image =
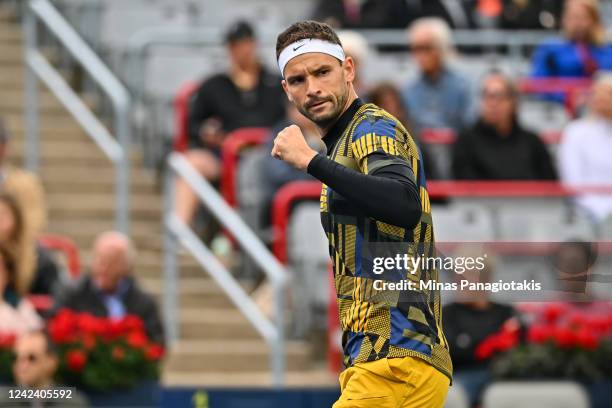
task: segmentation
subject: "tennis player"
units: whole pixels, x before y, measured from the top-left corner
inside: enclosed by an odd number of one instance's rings
[[[320,202],[322,224],[328,238],[342,329],[345,369],[340,376],[341,396],[333,408],[357,407],[396,408],[434,408],[443,406],[452,377],[452,367],[447,343],[443,334],[439,292],[419,289],[398,291],[376,290],[374,282],[386,276],[373,274],[371,249],[378,245],[394,244],[404,248],[424,248],[430,256],[433,250],[433,224],[420,154],[412,138],[399,121],[376,105],[365,103],[357,96],[352,83],[355,76],[354,61],[345,55],[340,41],[331,27],[320,22],[306,21],[293,24],[278,36],[276,46],[278,64],[283,78],[282,85],[288,98],[300,112],[317,125],[327,149],[327,156],[320,154],[309,148],[298,126],[289,126],[277,134],[271,155],[313,175],[323,183]],[[413,280],[437,280],[437,270],[421,268],[414,275],[408,274]]]

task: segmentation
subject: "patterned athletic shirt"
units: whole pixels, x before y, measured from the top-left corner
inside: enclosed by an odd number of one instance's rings
[[[407,273],[401,277],[417,282],[416,290],[376,290],[374,281],[387,278],[373,273],[373,253],[377,246],[383,248],[387,245],[403,249],[412,256],[435,256],[431,210],[418,148],[402,124],[387,112],[373,104],[363,104],[358,98],[338,121],[323,139],[328,147],[328,159],[363,174],[370,174],[399,161],[419,190],[421,205],[421,217],[415,228],[411,230],[382,222],[366,216],[341,195],[323,183],[320,203],[322,224],[329,241],[329,249],[334,271],[336,293],[343,336],[342,341],[346,366],[379,359],[412,356],[425,360],[452,379],[452,365],[446,340],[443,334],[440,295],[438,291],[419,288],[418,281],[438,280],[438,270],[421,268],[414,274]],[[359,191],[359,184],[351,187]]]

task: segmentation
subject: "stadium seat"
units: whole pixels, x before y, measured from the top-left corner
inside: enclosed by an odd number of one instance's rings
[[[327,239],[320,224],[320,212],[319,203],[305,202],[297,205],[292,213],[289,224],[288,237],[288,249],[289,263],[292,273],[294,310],[300,311],[299,319],[295,319],[294,335],[301,337],[305,336],[310,328],[314,325],[325,328],[327,311],[329,283],[328,268],[329,256]]]
[[[495,383],[486,389],[483,398],[482,408],[546,408],[550,407],[559,408],[589,408],[589,399],[583,387],[576,383],[572,382],[548,382],[540,381],[532,382],[505,382]]]
[[[519,119],[522,125],[533,132],[540,133],[548,131],[554,131],[561,130],[570,122],[570,118],[564,106],[559,103],[534,99],[527,97],[521,101],[519,108]]]
[[[445,403],[444,408],[469,408],[469,401],[465,391],[461,385],[455,382],[449,389],[446,399]]]
[[[546,241],[557,242],[572,239],[591,239],[595,237],[594,227],[588,219],[579,212],[573,212],[562,202],[552,202],[547,205],[530,205],[529,201],[522,200],[500,207],[498,213],[501,239],[508,241]]]
[[[436,242],[482,242],[494,240],[494,229],[493,220],[489,212],[485,207],[477,205],[452,205],[448,207],[436,205],[432,207],[432,214],[434,221],[434,231]]]
[[[601,225],[601,239],[607,241],[612,241],[612,214],[605,219]]]
[[[265,200],[265,196],[264,181],[261,168],[263,161],[270,155],[264,148],[253,148],[242,154],[239,163],[237,177],[237,196],[240,212],[242,216],[249,226],[261,236],[263,234],[262,223]]]

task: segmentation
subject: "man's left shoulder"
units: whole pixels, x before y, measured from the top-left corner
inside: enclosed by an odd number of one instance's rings
[[[381,108],[373,104],[369,104],[359,113],[355,119],[356,122],[353,134],[353,140],[354,140],[369,134],[380,136],[383,136],[395,139],[398,132],[402,132],[403,128],[399,121]]]

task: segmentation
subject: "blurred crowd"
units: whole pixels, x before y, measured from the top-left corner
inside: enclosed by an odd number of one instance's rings
[[[113,319],[121,319],[127,316],[135,316],[143,322],[148,340],[160,345],[164,345],[164,333],[155,300],[141,289],[134,274],[135,250],[129,238],[120,233],[111,231],[103,233],[97,238],[93,246],[90,267],[76,279],[65,270],[56,253],[42,244],[47,218],[45,195],[40,181],[37,175],[6,163],[10,137],[5,126],[0,123],[0,338],[14,338],[14,360],[11,374],[0,379],[0,385],[45,389],[52,386],[60,363],[54,341],[47,331],[47,322],[60,311],[68,309],[82,314]],[[45,401],[44,406],[87,406],[87,399],[79,394],[70,400]],[[8,392],[2,392],[0,406],[15,406],[15,400],[9,400]]]
[[[408,128],[420,148],[428,179],[471,180],[526,180],[558,181],[570,185],[612,185],[612,163],[608,155],[612,150],[612,44],[606,40],[604,27],[597,0],[535,1],[374,1],[339,0],[320,2],[313,18],[327,22],[340,29],[339,36],[346,53],[355,60],[357,68],[355,87],[360,97],[387,110]],[[285,100],[278,71],[263,66],[258,56],[258,44],[254,27],[246,21],[240,21],[228,28],[225,40],[231,67],[203,81],[190,101],[188,158],[205,178],[214,183],[220,182],[220,148],[228,134],[241,127],[264,127],[270,129],[268,148],[280,129],[292,123],[299,126],[311,147],[323,148],[316,128]],[[548,146],[543,137],[522,123],[518,115],[523,99],[517,79],[496,68],[479,78],[464,76],[453,65],[458,52],[453,46],[453,28],[558,29],[558,35],[540,44],[531,55],[531,79],[588,80],[588,92],[561,135],[557,150]],[[483,389],[491,377],[486,361],[479,360],[475,354],[477,346],[511,320],[526,327],[542,319],[537,307],[524,314],[511,306],[496,303],[481,294],[477,299],[457,299],[444,309],[445,322],[458,380],[467,390],[472,404],[478,404]],[[410,56],[418,68],[418,75],[406,83],[396,84],[380,78],[380,82],[367,82],[359,71],[369,57],[368,40],[351,28],[406,28]],[[311,177],[267,155],[260,168],[267,209],[263,218],[269,218],[269,207],[275,193],[286,183]],[[570,243],[559,248],[557,270],[586,274],[592,268],[590,243]],[[560,302],[570,308],[607,317],[612,315],[609,305],[587,296],[583,288],[579,295],[562,288]],[[578,194],[575,204],[595,222],[602,222],[612,214],[612,197],[603,195]],[[440,130],[452,135],[449,163],[442,165],[433,159],[426,136]],[[187,184],[181,184],[179,191],[177,213],[187,224],[192,223],[198,202]],[[539,94],[540,100],[562,105],[570,95],[555,92]],[[492,265],[475,280],[490,280]]]
[[[420,148],[428,179],[475,180],[557,180],[570,185],[611,185],[612,179],[612,72],[612,44],[607,41],[597,0],[502,0],[412,1],[326,0],[319,3],[312,18],[337,26],[346,54],[354,58],[358,71],[354,85],[360,97],[387,110],[408,128]],[[133,315],[142,320],[148,340],[164,345],[164,332],[154,298],[140,287],[135,270],[136,251],[130,239],[117,232],[103,232],[93,244],[90,266],[75,280],[61,267],[52,251],[40,243],[47,220],[44,192],[39,177],[6,163],[10,135],[0,122],[0,334],[15,334],[13,373],[14,382],[20,386],[45,388],[52,384],[59,364],[53,338],[47,333],[47,321],[64,308],[116,320]],[[299,126],[312,147],[324,149],[316,128],[286,100],[278,71],[261,64],[255,27],[245,20],[228,27],[225,37],[229,68],[202,81],[189,104],[189,137],[186,157],[204,178],[218,185],[221,174],[221,146],[229,133],[248,126],[269,128],[268,148],[279,131],[291,123]],[[591,81],[588,94],[570,123],[563,129],[558,151],[554,155],[541,136],[521,123],[518,114],[523,99],[516,79],[499,70],[492,70],[481,78],[464,77],[454,65],[453,29],[465,28],[538,29],[558,30],[557,36],[538,45],[531,57],[531,77],[538,79],[583,79]],[[475,357],[476,346],[513,319],[526,326],[541,318],[536,307],[525,314],[481,296],[477,299],[459,299],[445,307],[444,315],[458,380],[464,384],[473,403],[478,403],[483,388],[490,377],[486,364]],[[367,81],[358,69],[367,63],[372,65],[367,38],[352,30],[366,28],[406,28],[410,56],[418,68],[417,76],[403,84]],[[267,209],[280,188],[291,181],[311,179],[307,175],[268,155],[260,168],[265,185],[261,185]],[[573,259],[555,258],[559,269],[587,275],[593,265],[591,247],[578,244],[564,249]],[[612,198],[604,195],[580,194],[574,202],[598,223],[612,215]],[[197,198],[186,183],[178,181],[176,214],[190,225],[199,207]],[[434,159],[426,135],[440,129],[453,135],[449,163],[441,164]],[[610,317],[611,310],[592,298],[566,290],[563,304]],[[542,100],[562,104],[569,95],[558,93],[540,94]],[[52,306],[41,307],[36,296],[46,296]],[[491,270],[474,278],[483,281],[490,279]],[[77,405],[86,404],[84,396],[73,401]]]
[[[418,75],[404,84],[366,82],[358,70],[369,56],[367,39],[356,32],[340,31],[340,38],[346,53],[355,59],[358,73],[355,84],[359,96],[386,109],[404,123],[420,146],[428,179],[481,180],[557,180],[571,184],[605,184],[612,181],[612,170],[604,152],[609,151],[611,136],[612,76],[605,71],[612,70],[612,45],[605,40],[603,24],[597,0],[567,0],[559,11],[547,8],[554,2],[502,1],[461,2],[463,13],[472,17],[490,15],[497,26],[506,27],[503,22],[516,13],[550,14],[560,28],[559,35],[539,45],[532,55],[531,78],[554,79],[559,78],[593,80],[590,92],[577,109],[579,113],[563,131],[557,156],[539,135],[522,124],[518,114],[523,99],[516,79],[499,70],[492,70],[481,78],[464,77],[454,66],[453,61],[458,55],[452,44],[452,17],[441,17],[437,12],[408,13],[412,16],[425,16],[409,21],[402,21],[398,28],[408,26],[407,41],[412,59],[418,68]],[[205,178],[217,183],[220,176],[220,147],[226,135],[241,127],[264,127],[271,128],[270,141],[279,129],[291,122],[298,124],[316,145],[318,136],[306,121],[289,106],[281,88],[279,73],[262,65],[258,56],[258,45],[254,27],[244,20],[229,27],[225,39],[231,68],[203,81],[190,102],[188,158]],[[347,22],[355,7],[360,6],[362,16],[369,15],[370,2],[339,1],[322,3],[314,17],[334,22],[339,27],[357,27]],[[271,158],[263,167],[263,178],[273,182],[266,186],[268,198],[286,182],[308,177]],[[426,136],[432,132],[443,130],[455,135],[448,159],[442,163],[431,155]],[[612,199],[601,196],[583,196],[576,201],[596,221],[604,220],[610,213]],[[198,202],[189,187],[181,183],[178,192],[178,215],[187,222],[191,221]],[[542,100],[563,103],[570,95],[549,93],[540,95]],[[394,4],[413,5],[425,9],[439,2],[403,2],[385,2],[391,10]],[[395,17],[406,13],[390,12]],[[576,142],[587,138],[589,143]]]

